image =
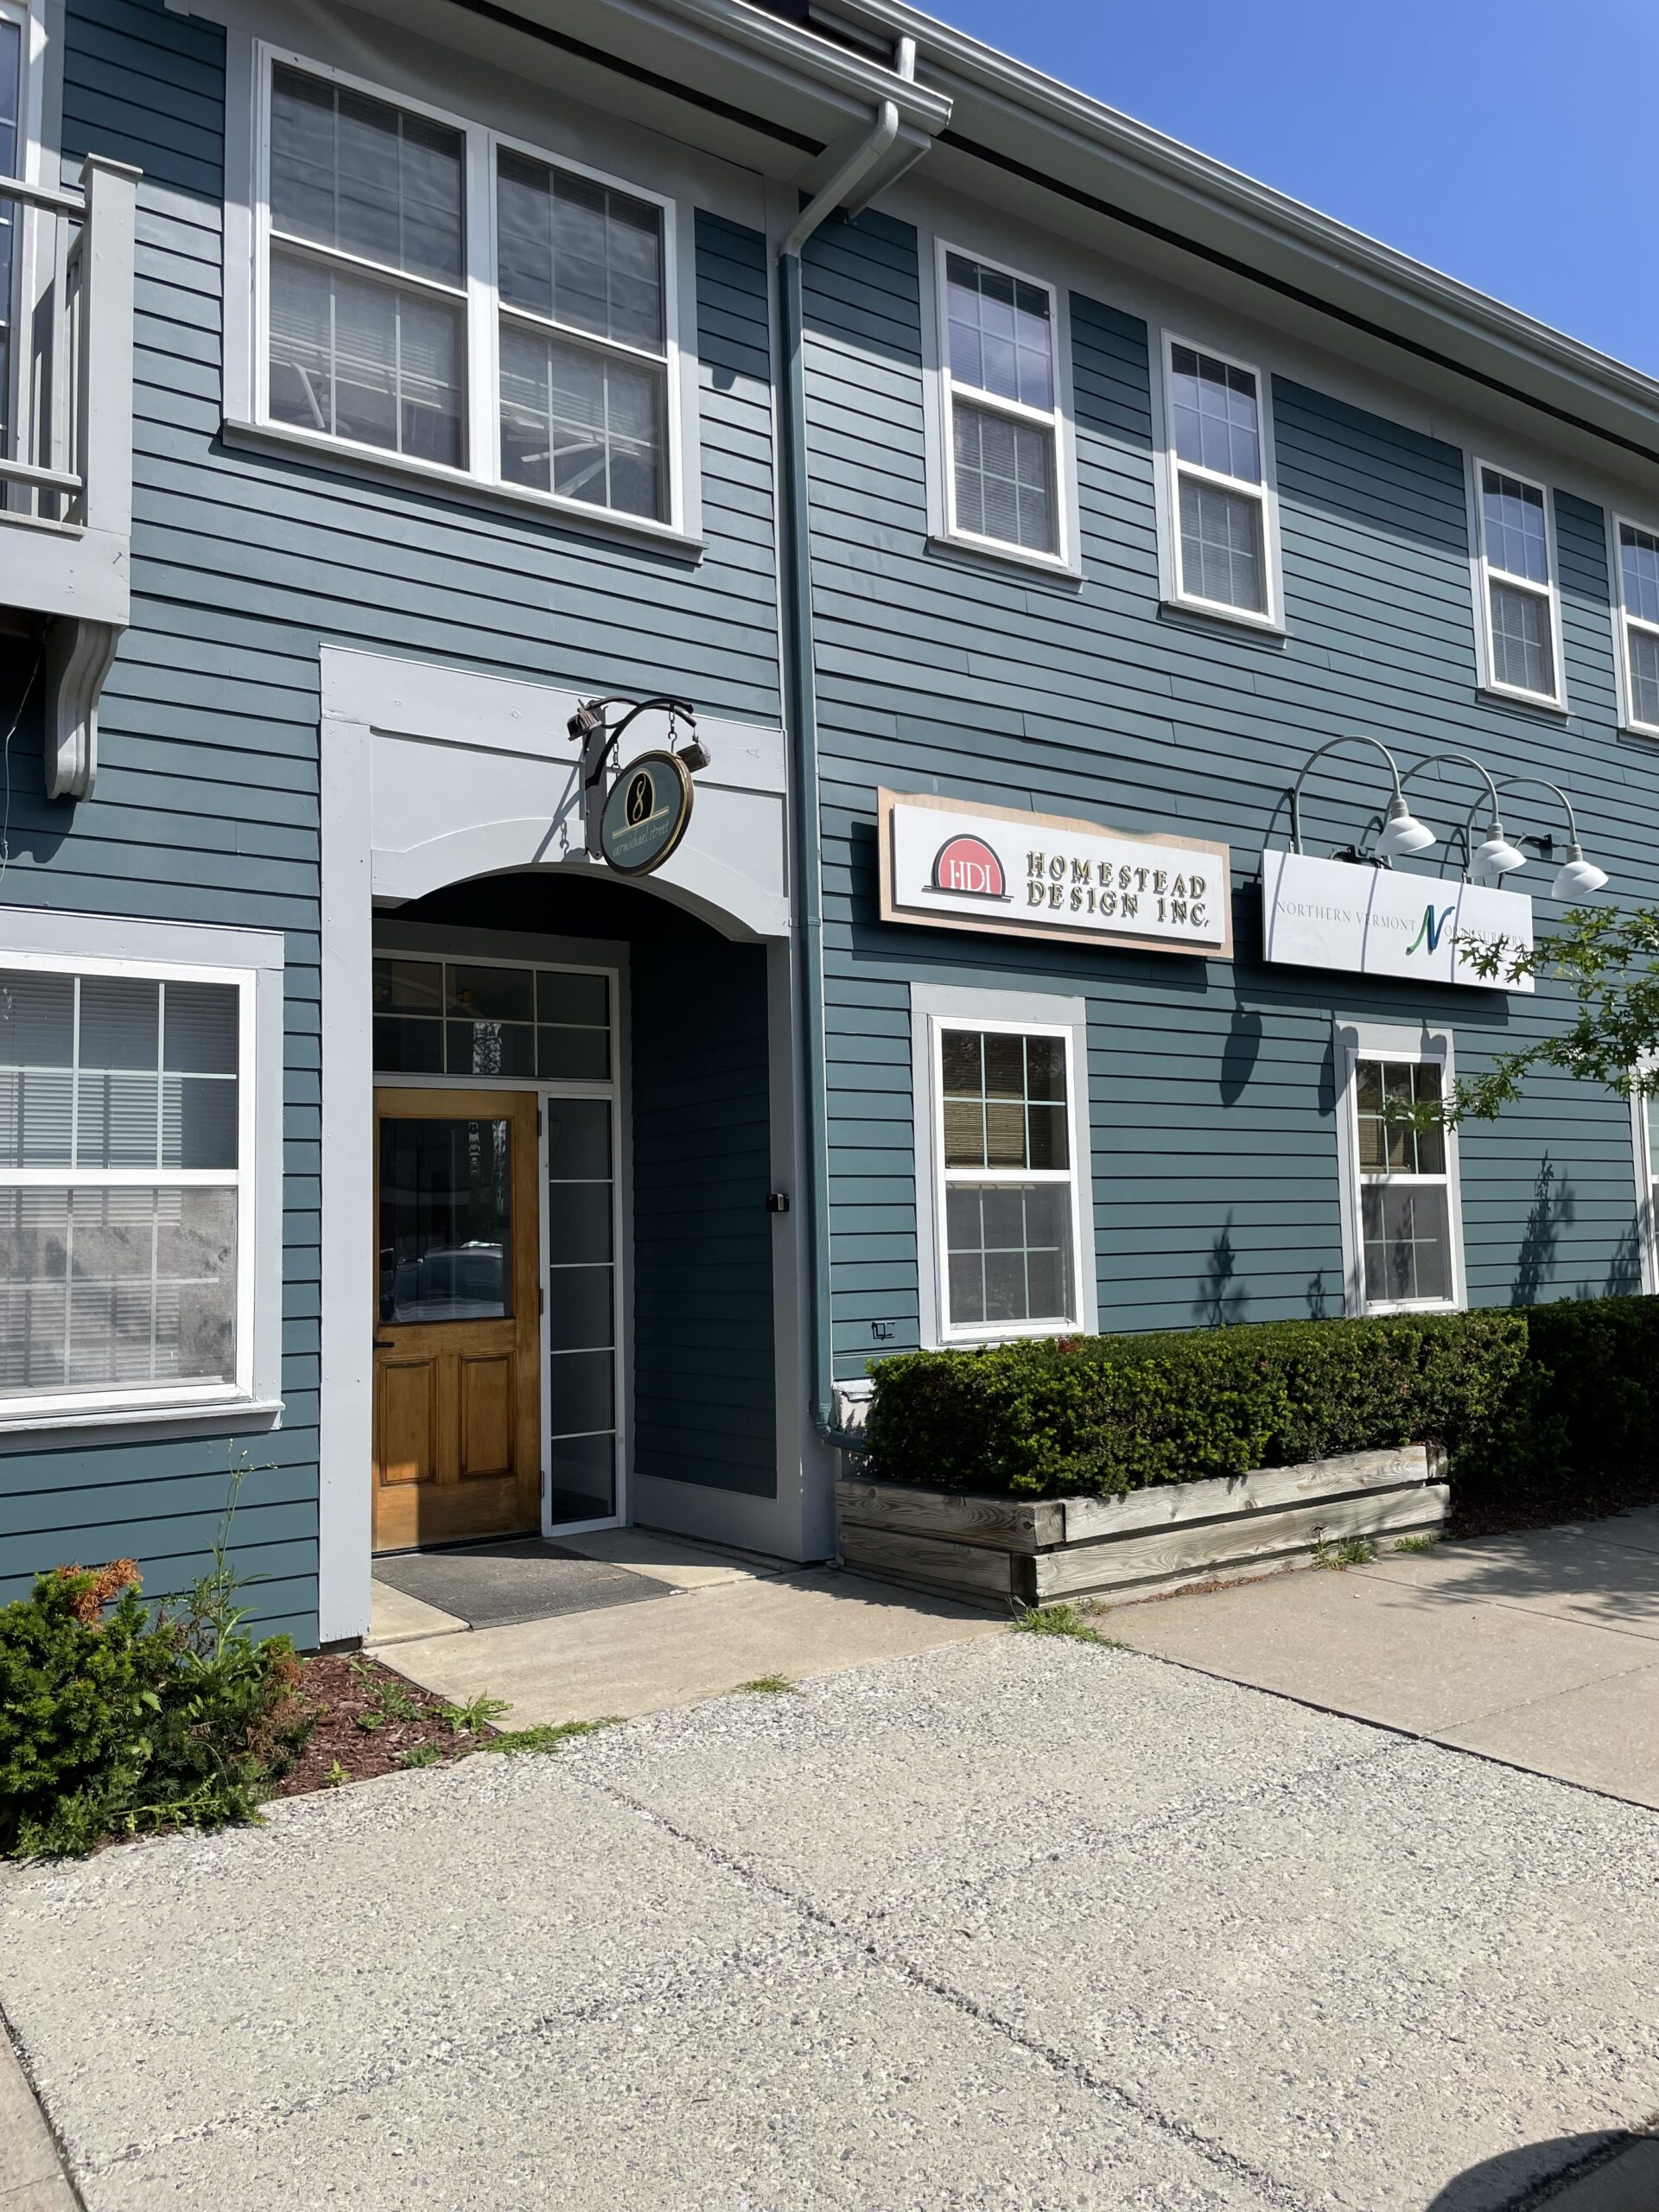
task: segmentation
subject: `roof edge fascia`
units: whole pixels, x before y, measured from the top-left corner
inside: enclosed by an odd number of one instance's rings
[[[1068,137],[1082,151],[1182,197],[1189,205],[1247,228],[1309,263],[1333,267],[1378,294],[1408,301],[1444,325],[1509,352],[1520,371],[1540,372],[1659,421],[1659,379],[1188,146],[896,0],[841,0],[849,11],[918,43],[918,67],[988,99],[1010,128],[1009,142],[996,149],[1016,156],[1041,148],[1031,128]]]

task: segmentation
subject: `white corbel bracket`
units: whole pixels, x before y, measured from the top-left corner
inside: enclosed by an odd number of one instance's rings
[[[92,795],[97,767],[97,720],[99,698],[123,633],[121,626],[88,619],[61,617],[53,621],[48,633],[44,662],[45,691],[44,764],[46,789],[48,798],[81,799]]]

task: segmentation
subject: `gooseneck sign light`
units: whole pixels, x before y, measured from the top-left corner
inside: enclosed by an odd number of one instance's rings
[[[1560,899],[1588,895],[1605,887],[1609,874],[1585,856],[1570,799],[1560,786],[1544,779],[1523,776],[1496,779],[1478,760],[1465,752],[1446,750],[1428,755],[1402,771],[1391,751],[1376,738],[1357,733],[1330,740],[1309,755],[1288,794],[1291,851],[1302,855],[1300,804],[1303,785],[1318,760],[1341,747],[1358,745],[1372,749],[1387,765],[1391,789],[1371,856],[1381,863],[1424,852],[1440,842],[1440,833],[1411,814],[1405,795],[1405,785],[1432,766],[1452,763],[1471,769],[1484,785],[1489,810],[1484,839],[1469,853],[1468,873],[1471,880],[1493,881],[1524,867],[1528,855],[1508,836],[1501,816],[1500,796],[1526,786],[1549,791],[1560,803],[1567,816],[1569,839],[1565,859],[1551,885],[1551,895]],[[1471,839],[1476,810],[1471,809],[1465,840]],[[1532,840],[1549,854],[1553,842],[1546,838]]]

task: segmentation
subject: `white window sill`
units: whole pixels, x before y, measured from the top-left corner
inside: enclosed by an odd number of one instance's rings
[[[1644,725],[1632,720],[1619,723],[1618,734],[1631,736],[1650,741],[1659,741],[1659,725]]]
[[[332,439],[285,425],[261,424],[226,416],[222,428],[226,444],[237,449],[306,456],[344,474],[403,485],[425,486],[464,504],[529,514],[601,537],[646,545],[691,560],[700,559],[707,548],[702,536],[519,486],[487,482],[461,471]]]
[[[1007,566],[1039,574],[1063,582],[1081,582],[1082,565],[1009,544],[953,532],[932,532],[927,541],[929,550],[962,556],[996,567]]]
[[[1395,1302],[1376,1301],[1360,1306],[1357,1318],[1391,1318],[1405,1316],[1437,1316],[1459,1313],[1468,1310],[1465,1305],[1447,1301],[1414,1301]]]
[[[1206,622],[1211,622],[1276,639],[1286,639],[1289,632],[1281,620],[1220,603],[1178,594],[1160,600],[1160,612],[1182,617],[1196,617]]]
[[[1026,1327],[1011,1327],[982,1331],[946,1331],[931,1349],[945,1350],[987,1348],[1003,1344],[1043,1340],[1060,1337],[1084,1336],[1092,1333],[1086,1323],[1074,1320],[1060,1319],[1033,1324]]]
[[[1548,696],[1492,683],[1488,683],[1477,686],[1477,697],[1490,703],[1509,706],[1521,705],[1547,715],[1566,717],[1569,712],[1568,702],[1563,698]]]
[[[74,1411],[61,1407],[0,1416],[0,1452],[58,1437],[71,1440],[89,1430],[142,1428],[162,1435],[191,1432],[207,1427],[252,1425],[272,1427],[279,1427],[285,1403],[281,1398],[259,1400],[232,1397],[206,1402],[167,1402]]]

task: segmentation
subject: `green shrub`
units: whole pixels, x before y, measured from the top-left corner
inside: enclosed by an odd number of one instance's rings
[[[1615,1296],[1548,1304],[1529,1310],[1529,1361],[1505,1402],[1501,1416],[1464,1455],[1457,1473],[1463,1491],[1528,1500],[1592,1498],[1602,1484],[1618,1485],[1659,1471],[1659,1298]]]
[[[137,1567],[128,1560],[97,1572],[67,1567],[37,1577],[30,1597],[0,1610],[0,1852],[22,1857],[74,1855],[116,1836],[193,1825],[215,1827],[249,1819],[309,1733],[315,1716],[299,1693],[300,1666],[287,1637],[254,1640],[243,1634],[222,1558],[177,1613],[149,1610],[141,1599]]]
[[[1185,1482],[1434,1438],[1455,1454],[1483,1451],[1506,1419],[1527,1363],[1528,1316],[1491,1310],[1458,1315],[1256,1325],[1175,1334],[1029,1340],[978,1350],[901,1354],[875,1364],[867,1434],[874,1471],[885,1480],[1027,1496],[1116,1495],[1143,1485]]]

